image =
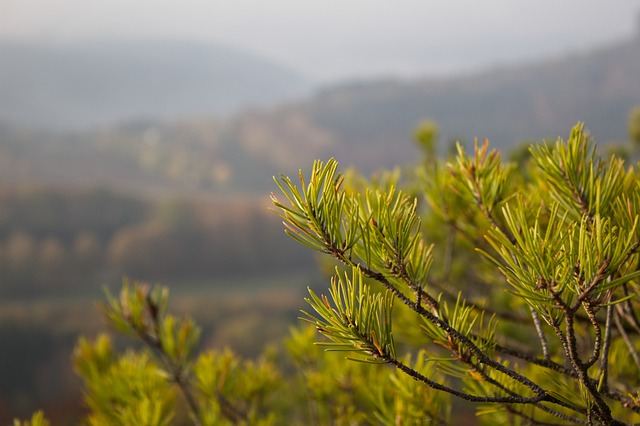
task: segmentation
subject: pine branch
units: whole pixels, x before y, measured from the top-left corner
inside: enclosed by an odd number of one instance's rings
[[[567,415],[563,413],[552,410],[547,407],[543,405],[538,403],[536,407],[558,418],[566,421],[571,423],[558,423],[544,422],[537,420],[532,416],[524,413],[516,409],[512,406],[508,405],[506,406],[506,410],[528,421],[530,425],[552,426],[556,426],[582,424],[589,424],[586,420]]]
[[[600,420],[605,424],[616,424],[616,421],[612,417],[610,408],[606,403],[594,383],[589,376],[587,371],[589,366],[582,362],[578,354],[574,323],[574,313],[570,307],[565,303],[553,289],[549,290],[564,313],[565,327],[565,334],[563,335],[558,325],[554,324],[552,326],[556,332],[562,343],[565,350],[565,353],[580,381],[585,386],[596,405],[596,414]]]
[[[103,310],[113,327],[127,334],[134,335],[147,345],[158,358],[160,363],[169,374],[173,382],[177,385],[184,397],[194,424],[201,425],[201,410],[191,391],[191,385],[187,372],[187,361],[199,337],[199,331],[190,320],[183,321],[177,339],[173,336],[175,323],[173,317],[165,315],[168,302],[168,289],[157,287],[151,290],[147,284],[135,283],[130,289],[129,282],[125,281],[118,300],[107,293],[108,304],[103,306]]]
[[[531,404],[547,400],[547,398],[554,398],[543,394],[545,393],[531,397],[513,396],[496,396],[492,397],[486,396],[478,396],[459,391],[450,387],[433,381],[416,371],[412,369],[400,361],[386,356],[384,360],[388,363],[394,366],[409,376],[417,380],[426,384],[431,388],[445,392],[465,400],[473,402],[488,403],[523,404]]]
[[[529,306],[536,333],[540,341],[544,359],[548,361],[550,358],[549,347],[547,339],[542,328],[542,325],[538,314],[533,307]]]
[[[609,355],[611,343],[611,338],[612,324],[615,306],[613,305],[608,305],[606,311],[605,329],[602,356],[600,360],[600,368],[601,372],[600,387],[605,392],[609,390],[608,376],[609,368]]]
[[[589,318],[595,334],[595,338],[594,340],[592,354],[588,360],[584,364],[584,369],[589,369],[599,358],[603,343],[602,336],[602,332],[591,303],[585,302],[583,304]]]
[[[443,283],[427,278],[432,256],[420,233],[415,201],[403,196],[392,187],[386,191],[367,191],[365,195],[347,195],[340,187],[344,179],[336,175],[336,162],[316,163],[308,186],[301,177],[300,190],[283,177],[278,184],[291,202],[291,208],[274,201],[281,210],[289,235],[306,245],[332,256],[348,266],[357,267],[364,276],[379,282],[393,299],[398,300],[423,319],[428,335],[451,352],[456,362],[469,366],[476,376],[497,393],[489,398],[505,398],[501,403],[508,405],[508,398],[522,398],[530,404],[565,421],[575,420],[547,406],[552,404],[585,416],[587,423],[617,424],[607,403],[613,400],[635,412],[639,411],[633,399],[614,389],[609,389],[609,358],[616,329],[640,364],[627,329],[640,334],[640,328],[629,288],[640,278],[640,270],[631,270],[640,249],[639,224],[640,197],[626,197],[637,187],[637,175],[625,171],[621,161],[613,160],[605,165],[595,154],[595,147],[584,135],[581,126],[576,126],[566,144],[559,140],[554,149],[546,146],[532,150],[538,169],[532,185],[516,188],[508,179],[513,168],[502,166],[497,152],[488,153],[488,143],[476,147],[472,157],[467,157],[459,145],[457,162],[449,166],[449,178],[434,167],[435,179],[452,194],[453,202],[436,190],[427,195],[433,209],[449,227],[442,270],[445,277],[450,274],[454,252],[454,232],[470,233],[489,227],[487,238],[493,254],[478,250],[500,270],[517,295],[527,302],[531,315],[529,326],[539,339],[542,356],[495,343],[492,331],[484,336],[474,325],[479,313],[493,313],[505,320],[519,320],[521,315],[471,303],[463,303],[464,309],[449,312],[447,302],[455,299],[449,288],[458,288],[457,283]],[[355,321],[346,315],[343,326],[355,328],[351,335],[364,351],[437,389],[476,401],[480,396],[460,391],[427,378],[388,355],[378,341],[377,334],[357,329]],[[496,354],[509,356],[554,372],[554,376],[580,387],[587,409],[576,406],[556,390],[547,391],[533,379],[497,359]],[[555,338],[561,343],[567,365],[553,361],[549,338]],[[455,203],[476,206],[471,215],[468,209],[457,213]],[[596,364],[600,375],[597,380],[588,375]],[[579,349],[578,340],[586,337],[590,346]],[[526,389],[532,392],[533,396],[523,396],[516,389]],[[541,320],[548,322],[553,332],[545,331]],[[533,197],[517,194],[534,189]],[[461,371],[451,367],[449,374],[458,375]],[[437,298],[434,294],[434,288],[442,291]],[[607,314],[598,315],[603,306]]]
[[[577,374],[571,369],[550,360],[539,358],[532,354],[521,351],[495,343],[494,345],[494,349],[501,354],[511,356],[548,369],[554,371],[561,373],[567,376],[577,378]]]

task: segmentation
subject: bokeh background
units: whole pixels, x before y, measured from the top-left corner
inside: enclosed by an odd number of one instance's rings
[[[455,140],[470,145],[475,138],[489,138],[491,146],[514,153],[526,142],[565,136],[581,120],[598,142],[623,149],[630,144],[630,112],[640,105],[640,6],[633,0],[587,1],[401,1],[271,0],[262,1],[88,0],[0,0],[0,425],[42,407],[55,424],[74,424],[82,412],[82,397],[69,358],[78,335],[91,336],[104,327],[95,306],[105,287],[117,292],[122,276],[167,285],[173,294],[173,310],[193,315],[203,326],[205,346],[230,346],[244,356],[256,355],[266,343],[279,340],[296,321],[307,286],[323,288],[327,283],[317,259],[284,236],[277,216],[268,210],[273,175],[308,170],[313,160],[335,156],[344,168],[354,166],[365,172],[412,163],[419,152],[412,140],[413,129],[425,118],[439,123],[441,153]]]

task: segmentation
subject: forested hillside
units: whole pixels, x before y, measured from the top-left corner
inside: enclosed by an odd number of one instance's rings
[[[285,122],[287,117],[295,115],[323,133],[326,139],[332,142],[330,151],[345,161],[366,169],[382,163],[388,166],[408,161],[414,153],[406,142],[417,122],[427,117],[433,119],[440,125],[444,142],[459,139],[470,144],[475,137],[490,139],[492,146],[507,150],[523,140],[555,139],[567,128],[579,121],[588,122],[589,130],[602,141],[625,140],[627,136],[626,120],[629,110],[640,102],[640,37],[596,50],[514,67],[499,67],[480,74],[435,80],[358,83],[328,89],[320,93],[311,101],[292,108],[272,112],[263,121]],[[254,122],[250,115],[240,122],[249,127]]]
[[[220,280],[235,276],[267,275],[276,273],[284,267],[303,270],[313,266],[313,258],[309,253],[286,250],[288,242],[277,227],[277,219],[267,211],[266,198],[200,199],[170,197],[159,200],[136,198],[102,189],[84,190],[66,190],[49,188],[19,187],[0,190],[0,288],[0,297],[34,298],[83,294],[91,296],[98,294],[99,285],[117,282],[123,275],[151,281],[169,281]]]
[[[248,110],[227,119],[203,118],[171,121],[135,120],[110,128],[74,132],[28,131],[7,122],[0,129],[0,173],[4,182],[36,181],[69,184],[99,183],[131,191],[205,191],[210,194],[265,191],[269,187],[271,175],[281,171],[294,172],[292,164],[309,164],[315,158],[339,157],[344,165],[353,164],[366,171],[410,162],[416,152],[411,142],[411,131],[424,118],[434,119],[440,126],[443,146],[457,139],[469,144],[476,138],[489,138],[493,146],[506,150],[525,140],[554,139],[578,121],[588,122],[589,131],[603,141],[624,141],[627,137],[627,117],[631,108],[640,103],[640,37],[591,51],[517,67],[498,68],[476,75],[417,81],[381,81],[347,84],[322,90],[310,99],[271,108]]]
[[[1,292],[18,294],[32,288],[76,288],[81,280],[70,273],[79,261],[92,272],[79,275],[85,279],[92,276],[93,283],[123,273],[145,278],[177,277],[188,273],[201,277],[216,271],[246,271],[249,258],[255,268],[310,261],[306,258],[261,257],[248,253],[250,247],[280,244],[279,235],[259,233],[268,216],[263,202],[272,186],[272,176],[281,172],[296,174],[294,167],[309,165],[314,159],[335,156],[345,165],[355,165],[366,172],[379,168],[411,163],[418,151],[410,136],[417,123],[428,117],[439,123],[443,150],[454,138],[470,144],[474,137],[489,137],[492,146],[507,150],[526,139],[555,138],[579,120],[587,121],[590,131],[602,141],[626,141],[628,111],[640,102],[640,37],[590,52],[532,65],[492,70],[479,75],[439,80],[374,82],[327,88],[308,100],[268,109],[246,111],[229,119],[199,118],[171,121],[136,120],[100,130],[68,131],[30,130],[7,124],[0,126],[0,260],[8,265]],[[76,259],[75,251],[84,243],[101,255],[91,261]],[[162,216],[172,202],[184,207],[170,223]],[[57,274],[47,268],[49,263],[58,265]],[[64,259],[64,269],[50,259]],[[161,252],[173,246],[176,256]],[[208,257],[193,252],[205,248]],[[232,261],[242,253],[243,262]]]

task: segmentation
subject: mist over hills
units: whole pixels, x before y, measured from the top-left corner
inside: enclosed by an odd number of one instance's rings
[[[73,132],[33,131],[8,124],[7,117],[15,111],[29,111],[36,119],[44,106],[28,106],[19,103],[19,90],[10,87],[12,103],[1,101],[0,111],[6,122],[0,129],[0,177],[6,182],[44,182],[51,184],[95,183],[135,191],[204,191],[209,194],[263,193],[272,189],[271,176],[282,172],[295,174],[299,167],[308,168],[314,159],[335,156],[343,166],[354,165],[366,171],[413,162],[418,152],[411,139],[412,130],[422,119],[434,119],[442,130],[442,148],[453,140],[460,140],[470,146],[474,138],[489,138],[492,147],[508,150],[519,142],[564,137],[578,121],[583,121],[599,143],[627,140],[627,115],[632,107],[640,105],[640,36],[590,51],[511,67],[504,66],[475,74],[436,79],[353,82],[325,88],[308,97],[271,107],[245,109],[229,117],[216,118],[197,109],[214,100],[209,92],[198,91],[198,81],[181,78],[186,87],[180,96],[167,93],[163,78],[169,79],[170,72],[159,73],[155,81],[140,67],[131,76],[122,69],[122,85],[129,84],[138,106],[111,112],[135,117],[142,105],[156,105],[161,117],[199,115],[191,119],[131,120],[120,125]],[[265,81],[282,82],[281,86],[254,89],[257,79],[239,78],[238,87],[210,88],[223,100],[225,93],[254,94],[257,98],[266,93],[292,93],[305,86],[303,81],[277,72],[264,74]],[[190,59],[194,52],[180,51],[186,61],[207,63],[205,59]],[[56,104],[56,96],[43,88],[43,94],[51,105]],[[213,69],[232,68],[229,64],[216,68],[210,63],[207,78],[213,79]],[[134,85],[147,77],[151,80],[143,89]],[[103,95],[108,99],[109,90],[101,86]],[[109,110],[114,104],[105,101],[104,109]]]
[[[446,79],[414,81],[392,81],[363,84],[353,84],[324,91],[304,106],[311,121],[321,128],[331,129],[333,138],[355,146],[366,143],[370,147],[394,146],[394,150],[388,149],[389,156],[407,140],[416,124],[424,118],[431,118],[439,124],[445,141],[460,139],[469,143],[475,138],[489,138],[493,146],[505,149],[520,141],[566,136],[569,129],[579,121],[585,122],[593,135],[601,142],[626,140],[627,134],[627,117],[630,109],[640,104],[640,36],[591,51],[517,66],[495,68],[480,73]],[[402,159],[407,159],[405,150]]]
[[[121,121],[142,118],[162,120],[204,115],[226,116],[243,108],[269,105],[293,97],[298,97],[309,92],[310,84],[306,77],[266,59],[232,48],[191,41],[139,40],[135,41],[88,42],[68,45],[16,43],[0,43],[0,120],[23,126],[33,126],[54,129],[83,128],[111,125]]]
[[[413,162],[418,151],[412,142],[412,131],[422,119],[434,119],[441,128],[441,149],[457,139],[470,146],[474,138],[489,139],[492,147],[507,151],[522,142],[565,137],[577,122],[585,122],[588,129],[598,142],[627,141],[627,117],[632,107],[640,105],[640,36],[593,50],[516,66],[496,68],[479,73],[447,78],[416,80],[388,80],[350,83],[327,88],[318,92],[308,100],[275,108],[241,113],[226,123],[227,137],[234,145],[256,161],[269,162],[276,171],[296,172],[297,167],[308,167],[313,159],[334,156],[345,166],[354,165],[365,171]]]

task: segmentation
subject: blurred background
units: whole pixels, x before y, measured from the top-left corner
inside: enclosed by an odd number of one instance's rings
[[[356,166],[366,173],[384,167],[411,164],[419,153],[410,135],[423,118],[438,122],[443,148],[456,139],[470,145],[474,138],[489,138],[492,146],[509,152],[525,142],[566,135],[578,121],[584,121],[597,142],[630,144],[630,112],[640,105],[640,5],[633,0],[417,1],[325,1],[69,0],[0,0],[0,425],[42,407],[55,424],[73,424],[82,409],[79,384],[72,371],[70,353],[79,334],[91,336],[104,327],[95,306],[105,286],[117,292],[123,276],[170,286],[175,311],[192,314],[203,326],[205,346],[230,346],[247,357],[259,353],[265,343],[281,338],[296,321],[306,287],[327,285],[312,254],[286,239],[276,215],[268,211],[273,175],[308,170],[313,160],[335,156],[343,167]]]

